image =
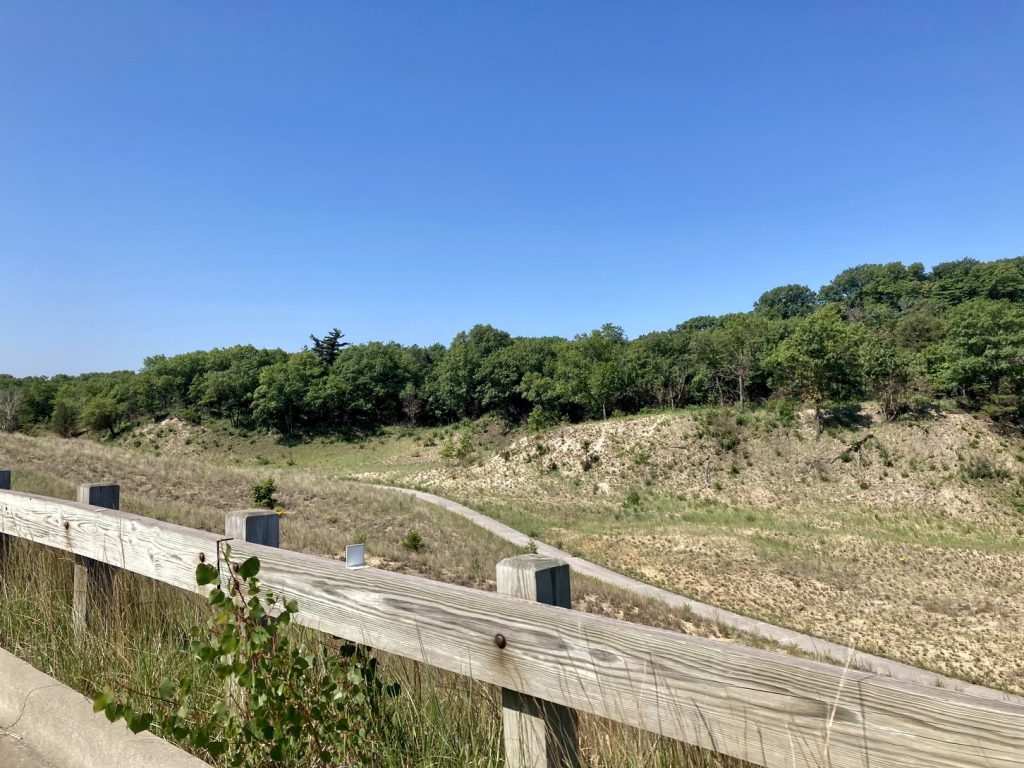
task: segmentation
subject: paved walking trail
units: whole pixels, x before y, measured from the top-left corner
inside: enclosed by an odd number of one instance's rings
[[[914,684],[942,688],[980,697],[1024,705],[1023,697],[972,684],[898,662],[858,651],[845,646],[754,619],[703,603],[629,577],[540,542],[535,542],[538,554],[565,560],[574,571],[663,603],[671,607],[689,610],[694,615],[741,632],[759,636],[784,646],[789,646],[827,661],[843,665]],[[394,486],[370,485],[375,488],[405,494],[441,507],[462,517],[510,543],[524,547],[531,543],[530,537],[484,514],[446,498],[422,491]]]

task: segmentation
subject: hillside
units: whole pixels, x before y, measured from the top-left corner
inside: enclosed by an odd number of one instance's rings
[[[486,420],[443,429],[396,430],[356,443],[316,440],[290,446],[217,426],[193,427],[177,420],[147,427],[124,439],[138,451],[191,456],[206,461],[328,478],[390,483],[426,489],[471,505],[531,535],[643,579],[720,606],[951,675],[1016,691],[1024,690],[1024,599],[1019,581],[1024,570],[1024,440],[990,420],[959,412],[936,412],[887,423],[867,405],[817,436],[813,412],[789,413],[772,410],[694,409],[563,426],[534,434]]]

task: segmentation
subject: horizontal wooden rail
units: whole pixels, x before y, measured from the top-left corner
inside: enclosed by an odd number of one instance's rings
[[[373,568],[350,569],[334,560],[231,540],[235,558],[260,557],[265,586],[299,600],[303,625],[489,683],[767,766],[883,767],[888,766],[1024,766],[1024,706],[908,684],[802,659],[628,623]],[[216,562],[223,537],[125,513],[27,494],[0,490],[0,533],[49,545],[195,591],[194,570],[199,561]]]

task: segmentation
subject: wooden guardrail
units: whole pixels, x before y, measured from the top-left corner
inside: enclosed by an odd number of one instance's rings
[[[137,573],[195,592],[194,572],[198,562],[219,563],[222,544],[229,543],[235,556],[261,559],[261,579],[268,588],[298,600],[302,612],[295,619],[305,626],[505,688],[506,728],[535,728],[537,719],[563,724],[562,739],[571,738],[567,710],[586,712],[766,766],[886,767],[891,766],[959,766],[1024,767],[1024,705],[909,684],[813,661],[566,610],[567,590],[545,563],[543,580],[534,566],[508,565],[504,583],[521,585],[515,592],[537,599],[545,589],[553,606],[371,568],[348,569],[345,563],[240,540],[238,527],[231,538],[87,504],[0,489],[0,537],[13,536],[71,552],[80,557]],[[541,766],[576,757],[549,748],[547,761],[510,760],[510,765]],[[506,746],[534,738],[523,732],[506,737]]]

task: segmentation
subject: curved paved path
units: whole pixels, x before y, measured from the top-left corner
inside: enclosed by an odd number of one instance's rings
[[[535,540],[537,553],[566,561],[573,570],[609,584],[655,600],[674,608],[686,609],[696,616],[735,630],[758,636],[843,665],[849,662],[852,667],[914,684],[943,688],[971,695],[1024,705],[1024,697],[972,684],[888,659],[864,653],[845,646],[737,614],[634,579]],[[496,520],[466,506],[432,493],[395,486],[368,484],[373,488],[405,494],[443,508],[468,520],[476,525],[517,546],[526,547],[531,541],[530,537]]]

